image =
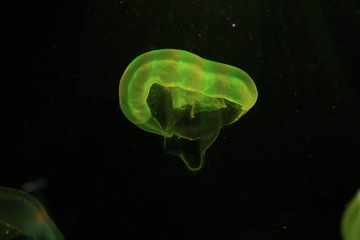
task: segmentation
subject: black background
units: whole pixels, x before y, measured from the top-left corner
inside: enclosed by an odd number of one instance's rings
[[[1,142],[0,185],[21,189],[25,184],[40,180],[47,184],[32,194],[42,202],[66,239],[137,239],[141,237],[167,237],[183,239],[198,239],[219,237],[226,239],[340,239],[340,219],[345,205],[360,187],[359,120],[359,48],[360,6],[358,1],[253,1],[226,1],[124,0],[120,1],[46,2],[20,1],[8,11],[7,22],[11,23],[11,34],[1,37],[2,45],[12,52],[3,65],[9,72],[1,78]],[[119,108],[118,97],[118,84],[124,70],[133,59],[144,52],[163,48],[173,48],[186,50],[208,59],[236,66],[246,71],[254,79],[260,95],[255,106],[236,123],[223,129],[216,141],[207,152],[207,163],[203,170],[195,174],[189,172],[179,158],[165,154],[162,149],[162,137],[142,131],[126,119]]]

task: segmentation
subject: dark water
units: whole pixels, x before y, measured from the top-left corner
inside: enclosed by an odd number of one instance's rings
[[[1,80],[1,144],[0,185],[21,189],[28,183],[41,183],[32,194],[42,202],[66,239],[137,239],[150,236],[185,239],[202,239],[206,237],[228,239],[340,239],[339,224],[344,207],[360,186],[359,101],[359,55],[360,1],[250,1],[146,1],[64,1],[60,4],[25,1],[9,10],[8,21],[14,24],[14,34],[2,37],[2,41],[11,40],[12,52],[5,65],[11,73]],[[189,173],[180,159],[163,153],[162,137],[142,131],[124,117],[118,104],[118,84],[124,70],[135,57],[147,51],[162,48],[184,49],[208,59],[236,66],[246,71],[256,83],[259,95],[256,105],[236,123],[222,130],[217,140],[207,152],[207,165],[197,174]]]

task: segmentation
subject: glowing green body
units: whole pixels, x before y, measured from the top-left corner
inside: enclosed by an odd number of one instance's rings
[[[20,234],[24,234],[29,236],[36,240],[42,239],[55,240],[63,240],[64,238],[56,226],[49,217],[41,204],[34,198],[24,192],[9,188],[4,187],[0,187],[0,239],[7,239],[9,240],[14,238]]]
[[[127,118],[143,130],[165,136],[165,145],[166,151],[179,156],[190,170],[198,170],[203,166],[206,149],[214,142],[222,126],[235,122],[253,106],[257,99],[257,89],[251,78],[242,70],[232,66],[204,59],[190,52],[172,49],[164,49],[147,52],[141,55],[131,62],[125,71],[121,79],[119,89],[120,107]],[[187,151],[184,147],[184,141],[196,142],[198,146],[197,157]]]
[[[343,238],[345,240],[359,240],[360,238],[360,189],[357,193],[347,206],[344,212],[342,219],[341,226]]]

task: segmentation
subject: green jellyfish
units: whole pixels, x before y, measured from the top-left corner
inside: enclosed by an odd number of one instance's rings
[[[0,187],[0,239],[5,240],[9,240],[17,238],[22,235],[29,236],[35,240],[64,240],[63,236],[51,219],[50,219],[41,203],[27,193],[17,190],[5,187]]]
[[[120,80],[119,91],[119,97],[121,110],[128,119],[143,130],[164,136],[164,147],[166,152],[180,157],[188,169],[194,171],[201,169],[204,164],[206,151],[213,143],[217,137],[222,126],[234,123],[242,116],[255,104],[258,95],[256,86],[250,76],[240,69],[229,65],[207,60],[187,51],[172,49],[161,49],[144,53],[133,60],[126,69]]]
[[[359,189],[357,193],[352,199],[347,206],[342,217],[341,226],[342,235],[344,240],[359,240],[360,238],[360,191]]]

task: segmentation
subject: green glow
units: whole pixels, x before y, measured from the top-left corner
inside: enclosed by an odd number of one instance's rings
[[[341,224],[341,228],[343,237],[344,240],[359,240],[360,238],[360,189],[357,193],[349,203],[346,208],[343,215]]]
[[[32,237],[35,240],[45,239],[52,240],[63,240],[64,238],[56,226],[49,217],[40,202],[28,194],[24,192],[9,188],[4,187],[0,187],[0,239],[6,239],[8,240],[13,239],[22,234]]]
[[[238,68],[228,65],[204,59],[190,52],[172,49],[162,49],[148,52],[139,56],[129,64],[120,81],[119,90],[120,106],[125,116],[140,128],[146,131],[164,136],[164,146],[166,152],[180,157],[190,170],[198,170],[203,167],[206,150],[210,147],[217,137],[222,126],[232,124],[247,112],[256,102],[258,93],[254,82],[245,72]]]

